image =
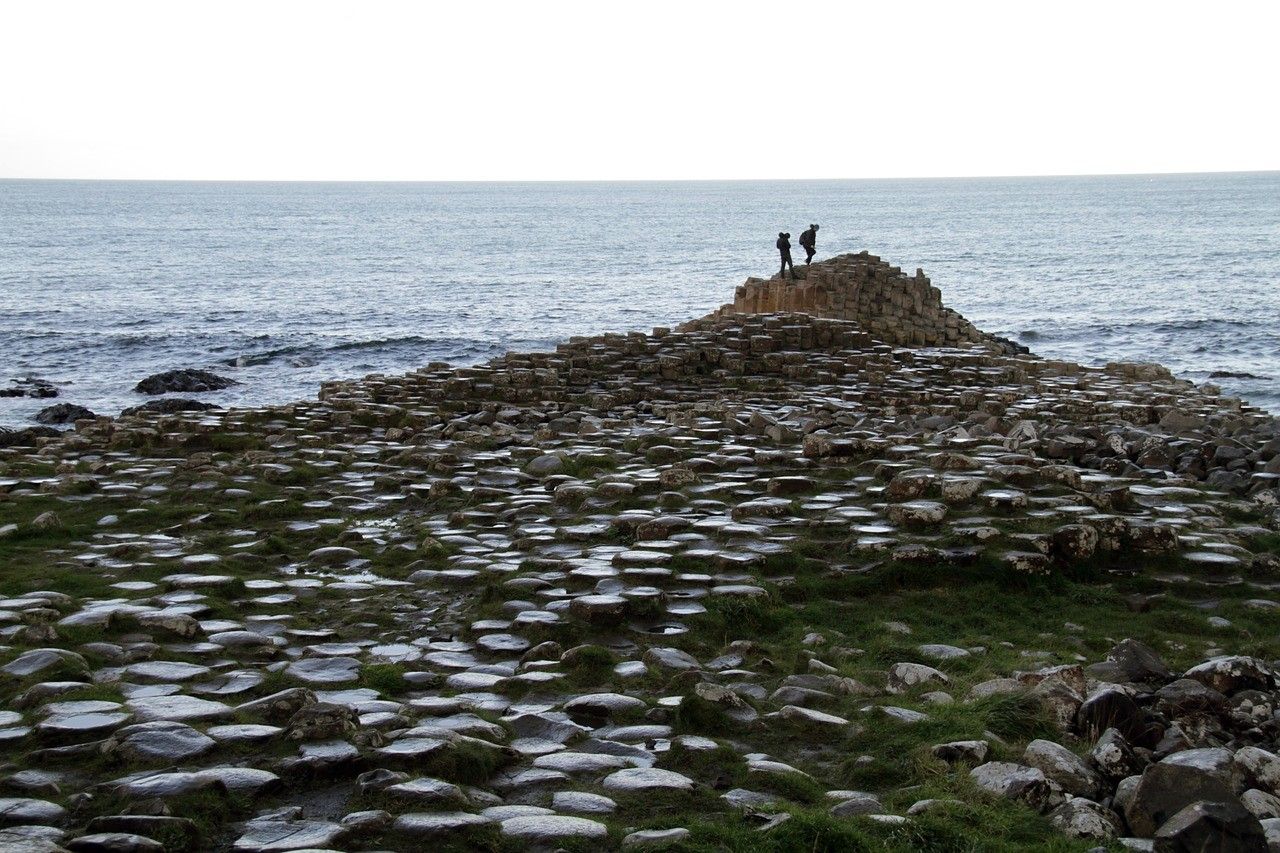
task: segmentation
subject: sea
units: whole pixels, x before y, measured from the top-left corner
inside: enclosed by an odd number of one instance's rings
[[[777,270],[776,235],[819,223],[818,256],[868,250],[908,271],[923,268],[953,307],[985,330],[1017,340],[1042,355],[1096,365],[1119,360],[1161,362],[1188,380],[1214,383],[1258,406],[1280,413],[1280,172],[1035,178],[581,183],[296,183],[0,181],[0,388],[34,377],[54,384],[58,399],[0,398],[0,426],[26,426],[40,408],[61,400],[110,415],[147,399],[133,387],[149,374],[176,368],[207,368],[241,383],[199,398],[224,406],[259,406],[315,396],[321,381],[411,370],[432,362],[474,364],[507,351],[547,350],[570,336],[671,326],[730,302],[737,283]]]

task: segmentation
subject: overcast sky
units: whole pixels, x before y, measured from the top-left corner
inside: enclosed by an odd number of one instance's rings
[[[167,0],[160,2],[29,0],[0,4],[0,177],[401,180],[800,178],[1101,173],[1280,169],[1277,51],[1280,2],[941,2],[608,2],[319,2]]]

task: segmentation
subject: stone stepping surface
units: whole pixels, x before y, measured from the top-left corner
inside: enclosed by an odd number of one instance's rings
[[[671,330],[575,338],[546,353],[511,353],[481,365],[326,383],[317,399],[272,408],[154,413],[88,421],[60,437],[0,447],[0,505],[23,546],[32,581],[0,579],[0,747],[14,768],[1,771],[0,833],[47,831],[56,845],[111,832],[153,839],[196,830],[155,804],[234,792],[237,810],[195,849],[416,849],[440,839],[539,846],[679,840],[682,827],[634,831],[648,798],[773,814],[804,786],[833,785],[822,807],[841,819],[912,817],[886,813],[887,791],[849,791],[822,780],[833,750],[879,727],[922,725],[953,704],[1033,690],[1075,727],[1120,660],[1095,670],[1025,652],[1025,668],[979,685],[966,680],[999,641],[923,642],[903,623],[883,629],[895,654],[865,683],[845,666],[860,653],[815,635],[796,662],[770,659],[735,615],[770,608],[803,571],[832,579],[974,566],[1038,576],[1090,566],[1119,575],[1152,566],[1151,582],[1213,597],[1248,583],[1247,607],[1262,613],[1280,607],[1275,555],[1262,546],[1280,525],[1280,433],[1270,415],[1146,364],[1089,368],[1015,352],[942,311],[920,321],[953,347],[915,345],[915,330],[793,313],[742,314],[726,309]],[[1237,656],[1175,677],[1164,671],[1134,695],[1167,711],[1207,701],[1261,729],[1279,699],[1270,665]],[[988,767],[973,782],[997,794],[1040,790],[1045,812],[1057,807],[1052,749],[990,768],[986,741],[955,741],[938,758]],[[912,281],[867,255],[812,265],[815,283]],[[1111,824],[1080,797],[1053,820],[1067,828]],[[742,759],[737,777],[702,772],[696,759],[727,748]],[[729,721],[711,736],[688,726],[702,714]],[[106,793],[118,807],[96,814],[79,795]],[[1112,696],[1095,716],[1112,720],[1129,706]],[[1231,623],[1206,613],[1206,630]],[[898,296],[899,323],[914,314]]]

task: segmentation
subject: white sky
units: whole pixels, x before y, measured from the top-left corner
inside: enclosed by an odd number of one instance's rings
[[[0,177],[380,180],[746,178],[809,178],[1252,170],[1280,168],[1280,2],[1020,1],[878,2],[650,0],[451,2],[168,0],[164,2],[13,0],[0,4]]]

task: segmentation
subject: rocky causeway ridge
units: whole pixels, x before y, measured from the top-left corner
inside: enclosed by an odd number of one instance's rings
[[[55,851],[537,849],[949,849],[979,834],[1000,849],[1280,849],[1280,532],[1280,427],[1273,416],[1153,365],[1113,364],[1099,369],[1040,358],[982,332],[944,305],[933,284],[862,252],[803,267],[801,281],[749,279],[724,308],[672,330],[575,338],[546,353],[511,353],[474,368],[433,364],[412,373],[325,384],[317,399],[257,410],[157,410],[6,434],[0,458],[0,849]]]

